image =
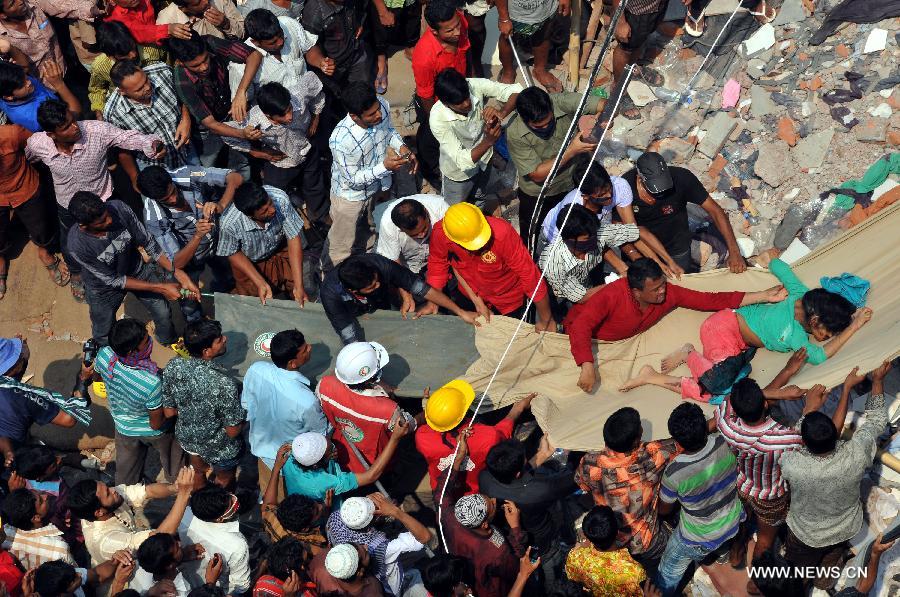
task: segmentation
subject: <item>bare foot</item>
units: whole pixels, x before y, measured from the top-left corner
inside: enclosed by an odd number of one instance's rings
[[[548,93],[558,93],[563,91],[562,84],[558,78],[548,71],[544,69],[538,69],[536,66],[532,71],[532,75],[535,81],[540,84],[546,89]]]
[[[500,83],[511,84],[516,82],[516,73],[515,69],[511,68],[507,69],[503,68],[500,73],[498,79]]]
[[[645,365],[640,370],[638,375],[628,381],[618,389],[621,392],[627,392],[633,389],[649,384],[652,377],[657,374],[657,373],[653,367],[649,365]]]
[[[669,354],[669,355],[662,359],[660,371],[665,374],[669,373],[682,364],[686,362],[687,357],[690,352],[694,351],[694,347],[691,343],[686,343],[679,349]]]

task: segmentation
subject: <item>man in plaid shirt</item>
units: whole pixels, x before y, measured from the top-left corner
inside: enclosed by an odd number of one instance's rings
[[[656,507],[662,475],[667,465],[679,451],[673,438],[645,443],[641,441],[643,430],[638,411],[630,407],[625,407],[613,413],[604,424],[603,435],[606,446],[604,450],[586,453],[575,472],[575,481],[583,490],[592,493],[595,504],[612,508],[619,524],[619,532],[616,542],[617,548],[626,547],[652,578],[672,531],[658,520]]]

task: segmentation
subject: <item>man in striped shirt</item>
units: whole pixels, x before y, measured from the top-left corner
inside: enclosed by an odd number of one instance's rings
[[[673,511],[676,501],[682,505],[678,525],[670,538],[662,557],[655,583],[666,597],[676,594],[676,590],[685,572],[692,562],[698,562],[710,555],[728,548],[729,543],[737,534],[745,515],[737,490],[737,475],[736,458],[720,435],[709,435],[707,421],[702,410],[697,404],[685,402],[676,407],[668,419],[668,431],[684,451],[673,459],[663,474],[660,488],[659,515],[664,516]]]
[[[715,412],[716,425],[722,437],[737,457],[738,473],[738,491],[741,498],[756,514],[758,533],[753,555],[758,558],[771,547],[779,527],[786,518],[790,499],[787,485],[782,477],[780,463],[782,455],[799,447],[802,443],[799,426],[789,427],[776,422],[769,414],[769,401],[775,399],[796,399],[806,394],[804,415],[819,409],[826,395],[823,386],[816,386],[807,393],[795,386],[782,387],[805,364],[806,352],[802,349],[793,355],[784,368],[764,390],[752,379],[744,378],[733,386],[730,396],[718,406]]]
[[[115,424],[116,464],[116,485],[131,485],[141,482],[148,447],[152,447],[159,453],[163,472],[169,482],[175,479],[184,459],[183,450],[170,429],[166,431],[167,422],[162,403],[162,384],[157,365],[151,358],[152,341],[143,324],[131,317],[115,321],[109,333],[110,346],[102,348],[97,355],[95,370],[106,387],[109,408]]]
[[[46,492],[23,488],[12,491],[4,500],[2,506],[6,538],[3,546],[11,553],[28,569],[35,568],[48,561],[59,560],[72,564],[75,562],[61,530],[51,522],[51,496]]]

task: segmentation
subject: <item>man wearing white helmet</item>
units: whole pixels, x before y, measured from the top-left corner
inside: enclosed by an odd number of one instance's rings
[[[300,494],[322,502],[328,491],[333,489],[336,507],[342,500],[337,497],[359,487],[373,484],[383,474],[394,455],[401,438],[409,433],[410,428],[405,419],[399,419],[395,425],[388,443],[384,450],[372,464],[368,471],[361,473],[353,473],[342,470],[336,460],[334,445],[328,437],[314,431],[301,434],[295,438],[290,446],[286,445],[279,450],[278,459],[284,463],[282,471],[287,495]]]
[[[326,552],[319,553],[309,564],[309,575],[315,583],[319,594],[330,592],[357,597],[381,597],[384,593],[380,582],[373,576],[367,570],[371,562],[370,556],[365,546],[349,543],[343,543],[334,546]]]
[[[354,342],[343,347],[336,358],[334,375],[325,376],[320,380],[316,392],[328,421],[336,431],[333,437],[337,451],[337,461],[343,468],[355,473],[364,472],[365,468],[353,454],[352,446],[356,447],[366,460],[366,464],[374,462],[388,443],[391,431],[399,419],[404,418],[409,424],[412,433],[417,429],[417,421],[397,405],[384,385],[380,382],[382,370],[389,363],[389,356],[385,348],[377,342]]]

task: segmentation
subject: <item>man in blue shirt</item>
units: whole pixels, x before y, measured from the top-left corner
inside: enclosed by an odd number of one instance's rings
[[[81,104],[64,82],[62,73],[56,63],[49,62],[43,79],[54,89],[49,89],[36,78],[28,76],[24,68],[12,62],[0,61],[0,110],[7,114],[9,121],[36,133],[42,130],[37,120],[37,109],[46,99],[62,99],[74,114],[81,114]]]
[[[282,445],[289,443],[297,436],[307,432],[328,435],[331,430],[310,382],[298,369],[310,360],[311,346],[300,331],[293,329],[279,332],[272,337],[270,344],[271,362],[265,360],[259,361],[250,366],[244,377],[240,404],[247,412],[247,420],[250,426],[249,437],[251,453],[259,459],[259,481],[261,492],[265,490],[273,471],[277,452]]]
[[[279,453],[286,461],[282,470],[285,482],[285,487],[287,495],[298,494],[323,502],[327,491],[333,490],[336,497],[362,487],[375,483],[386,470],[394,455],[401,438],[409,433],[410,427],[405,419],[399,419],[396,424],[387,445],[372,464],[368,470],[363,473],[351,473],[342,470],[335,459],[336,453],[333,442],[325,435],[313,432],[307,432],[297,436],[292,442],[290,452],[285,448]],[[335,499],[334,508],[339,507],[341,499]]]

